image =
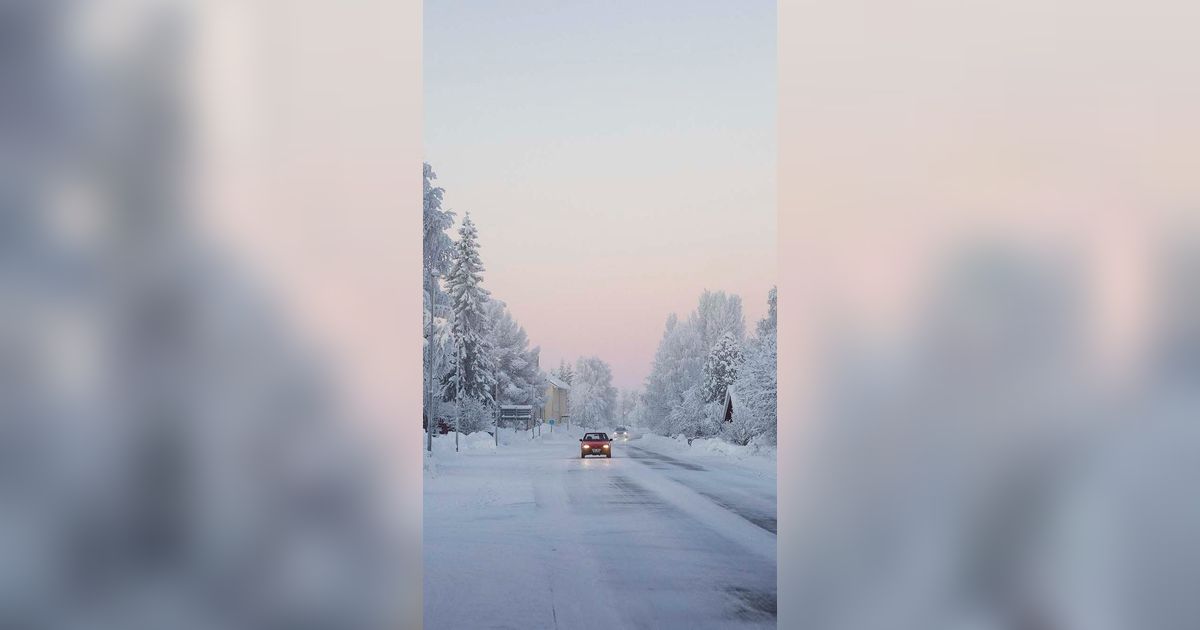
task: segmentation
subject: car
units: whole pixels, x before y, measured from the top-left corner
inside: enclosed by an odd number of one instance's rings
[[[606,433],[598,432],[588,432],[580,439],[581,449],[581,458],[585,458],[589,455],[601,455],[611,459],[611,444],[612,440]]]
[[[612,435],[613,439],[619,439],[625,441],[629,441],[630,437],[629,431],[623,427],[617,427],[614,431]]]

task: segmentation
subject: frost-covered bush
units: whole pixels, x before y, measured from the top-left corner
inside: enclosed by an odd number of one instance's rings
[[[494,423],[494,408],[474,398],[466,398],[463,402],[461,408],[462,415],[458,425],[459,433],[473,433],[481,431],[492,431]]]
[[[722,438],[734,444],[741,445],[747,445],[762,433],[762,428],[748,412],[734,415],[732,422],[723,423],[720,434]]]
[[[697,437],[711,437],[720,433],[719,411],[720,405],[706,401],[704,389],[700,384],[687,390],[684,395],[684,400],[671,411],[668,418],[668,427],[670,434],[682,434],[692,438]]]

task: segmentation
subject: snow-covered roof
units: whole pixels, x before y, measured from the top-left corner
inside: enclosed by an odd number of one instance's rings
[[[737,405],[737,399],[735,394],[731,389],[727,389],[725,398],[723,402],[721,414],[722,419],[728,416],[732,408],[736,409]]]
[[[505,410],[505,409],[520,410],[528,410],[532,409],[532,405],[500,405],[500,409]]]
[[[547,379],[553,386],[563,390],[570,390],[570,386],[566,383],[560,379],[552,375],[547,375]]]

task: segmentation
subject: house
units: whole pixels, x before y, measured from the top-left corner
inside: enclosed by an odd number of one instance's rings
[[[724,422],[733,422],[735,407],[737,404],[737,397],[731,389],[726,392],[721,411],[720,419]]]
[[[570,385],[552,375],[547,375],[548,385],[546,391],[546,401],[542,408],[542,417],[544,421],[552,421],[557,425],[569,425],[570,414],[569,409],[569,403]]]

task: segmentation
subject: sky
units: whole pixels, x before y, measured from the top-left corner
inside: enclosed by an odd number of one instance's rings
[[[540,350],[543,369],[583,356],[598,356],[612,365],[615,386],[632,389],[643,384],[668,315],[691,312],[702,290],[722,290],[742,296],[748,328],[766,312],[766,295],[776,278],[776,6],[772,0],[700,1],[530,1],[506,3],[427,0],[423,16],[424,151],[445,190],[445,206],[461,215],[469,211],[479,230],[485,287],[506,304]]]

